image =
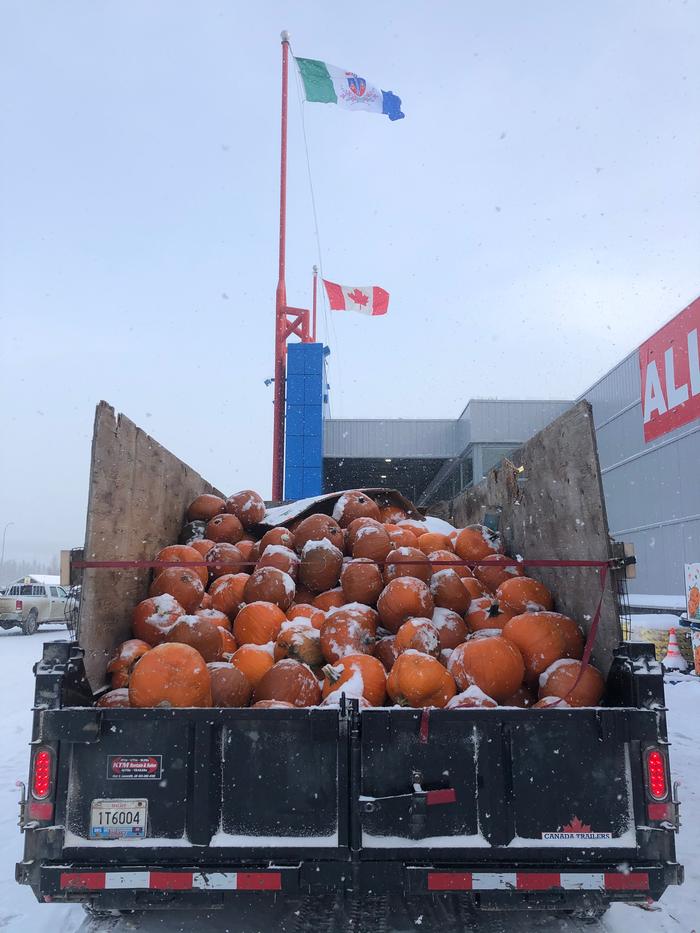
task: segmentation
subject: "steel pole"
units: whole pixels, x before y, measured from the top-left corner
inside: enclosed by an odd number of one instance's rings
[[[0,572],[4,566],[5,543],[6,539],[6,535],[7,529],[11,526],[15,524],[13,521],[9,521],[4,527],[2,539],[2,545],[0,557]]]
[[[312,303],[312,341],[316,342],[317,318],[317,288],[318,268],[314,264],[313,269],[313,280]]]
[[[285,425],[286,337],[286,280],[286,201],[287,147],[288,85],[288,66],[289,34],[285,31],[281,32],[282,55],[281,145],[280,172],[280,208],[278,280],[276,294],[275,337],[274,406],[272,482],[272,497],[276,502],[283,498],[284,437]]]

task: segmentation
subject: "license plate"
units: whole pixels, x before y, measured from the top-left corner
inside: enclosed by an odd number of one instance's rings
[[[148,803],[147,799],[98,799],[91,801],[90,838],[97,839],[142,838],[146,837]]]

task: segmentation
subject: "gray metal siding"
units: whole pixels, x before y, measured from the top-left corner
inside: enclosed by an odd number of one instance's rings
[[[393,419],[379,420],[329,419],[324,422],[324,458],[348,457],[359,458],[446,458],[461,452],[456,449],[461,440],[456,421],[449,419],[435,419],[413,420]]]
[[[488,400],[476,399],[471,400],[466,411],[467,418],[471,425],[471,435],[470,439],[472,443],[523,443],[552,421],[573,404],[570,400]]]

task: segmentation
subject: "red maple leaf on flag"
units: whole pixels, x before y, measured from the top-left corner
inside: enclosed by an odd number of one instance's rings
[[[355,303],[360,305],[364,307],[368,304],[369,298],[366,294],[362,292],[356,287],[353,292],[348,293],[348,297]]]
[[[562,827],[562,832],[567,833],[591,833],[591,826],[583,823],[578,817],[573,817],[570,823]]]

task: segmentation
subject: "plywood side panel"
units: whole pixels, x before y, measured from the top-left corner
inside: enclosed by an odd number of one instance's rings
[[[193,470],[107,403],[100,401],[96,411],[92,449],[85,547],[85,560],[152,559],[161,547],[177,542],[186,507],[200,493],[220,493]],[[131,636],[130,623],[133,606],[147,596],[151,570],[88,569],[84,571],[79,631],[79,642],[86,652],[86,669],[92,688],[97,689],[105,683],[105,666],[115,646]]]

